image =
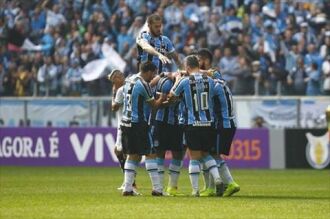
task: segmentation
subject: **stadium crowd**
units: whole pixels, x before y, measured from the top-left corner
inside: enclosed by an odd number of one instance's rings
[[[82,80],[83,67],[89,62],[103,57],[101,48],[106,44],[114,48],[127,63],[125,71],[126,75],[138,72],[137,65],[137,51],[135,39],[145,22],[147,16],[155,12],[164,17],[163,34],[169,37],[180,56],[184,57],[200,48],[207,47],[213,52],[213,65],[218,67],[229,84],[234,95],[330,95],[330,2],[319,0],[280,1],[276,0],[162,0],[49,0],[41,1],[5,0],[0,2],[0,96],[61,96],[108,95],[112,92],[108,81],[103,78],[86,82]],[[26,39],[31,45],[26,47]],[[174,63],[171,70],[176,71]]]

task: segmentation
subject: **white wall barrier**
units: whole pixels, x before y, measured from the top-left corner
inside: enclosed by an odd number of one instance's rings
[[[61,127],[76,126],[85,127],[96,126],[100,127],[112,125],[116,127],[115,114],[111,113],[110,105],[111,101],[111,97],[49,97],[45,98],[39,97],[29,97],[13,98],[1,97],[0,102],[0,125],[7,127],[29,126],[34,127],[44,127],[48,126]],[[325,109],[330,103],[330,97],[276,97],[262,96],[254,97],[234,96],[239,128],[250,128],[254,127],[256,118],[264,120],[263,126],[270,128],[283,128],[290,127],[313,128],[326,128],[325,113]]]

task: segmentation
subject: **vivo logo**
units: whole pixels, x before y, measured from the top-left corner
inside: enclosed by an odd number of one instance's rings
[[[94,147],[94,152],[95,150],[94,156],[96,163],[100,163],[104,161],[104,158],[105,148],[107,148],[107,150],[110,155],[115,162],[119,162],[115,154],[114,153],[115,142],[113,137],[112,134],[105,134],[97,133],[95,134],[87,133],[82,140],[83,141],[80,141],[77,134],[73,132],[70,136],[70,141],[74,151],[77,158],[80,162],[84,162],[86,159],[88,155],[91,148]]]

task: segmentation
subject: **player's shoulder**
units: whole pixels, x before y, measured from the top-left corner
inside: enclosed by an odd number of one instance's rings
[[[160,86],[160,87],[169,85],[173,84],[173,82],[170,78],[166,77],[162,77],[158,82],[158,86]]]
[[[117,89],[117,94],[122,94],[123,92],[124,86],[121,86],[121,87]]]
[[[139,35],[139,38],[148,39],[152,38],[151,37],[151,33],[147,31],[141,31]]]
[[[172,42],[169,37],[165,36],[166,35],[162,35],[160,36],[163,41],[168,42]]]
[[[189,83],[189,77],[188,76],[184,76],[186,77],[182,77],[179,81],[179,85],[181,83]]]
[[[184,77],[180,78],[178,82],[175,83],[174,88],[174,89],[178,89],[178,87],[184,87],[188,85],[189,85],[189,77],[185,76],[187,77]]]
[[[134,74],[127,76],[125,80],[127,82],[131,82],[135,80],[138,75],[137,74]]]
[[[145,81],[142,77],[138,77],[138,78],[137,82],[140,88],[143,89],[149,93],[153,93],[151,91],[151,88],[148,82]]]
[[[144,86],[148,87],[149,85],[142,77],[138,77],[137,79],[137,83]]]
[[[226,84],[225,80],[217,78],[213,79],[213,80],[215,84],[215,86],[225,86]]]

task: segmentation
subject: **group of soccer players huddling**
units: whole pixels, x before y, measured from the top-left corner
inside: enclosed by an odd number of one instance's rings
[[[232,96],[230,91],[218,70],[211,68],[212,54],[208,49],[201,49],[195,54],[187,56],[181,64],[170,40],[165,36],[161,35],[161,29],[162,21],[159,15],[154,14],[148,17],[148,30],[142,31],[137,41],[139,56],[139,73],[130,76],[125,79],[123,73],[118,70],[114,70],[107,76],[113,83],[113,93],[112,110],[122,113],[119,123],[115,151],[124,173],[124,182],[121,188],[123,196],[130,196],[139,194],[135,188],[136,169],[143,155],[145,155],[145,166],[152,183],[152,196],[159,196],[165,195],[174,196],[184,195],[178,190],[178,181],[183,163],[183,158],[187,149],[189,156],[189,176],[192,188],[192,196],[230,196],[240,190],[239,186],[233,179],[226,163],[220,155],[229,155],[231,143],[236,130],[236,119],[234,113]],[[164,164],[165,154],[169,149],[173,155],[169,165],[169,180],[167,188],[163,189],[165,168]],[[172,62],[169,58],[173,59],[181,70],[174,72],[166,72],[166,64]],[[199,190],[199,177],[201,170],[203,174],[205,185],[203,190]]]

